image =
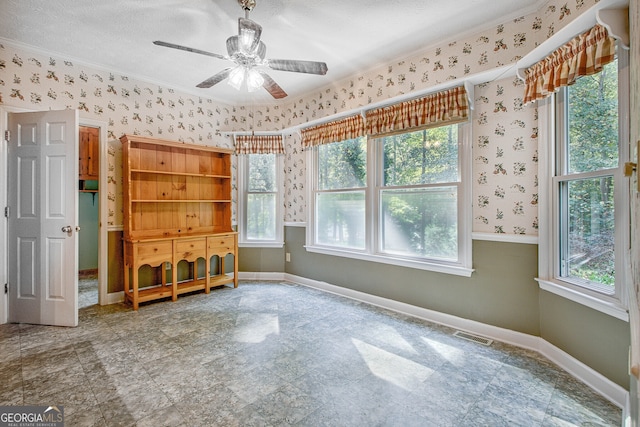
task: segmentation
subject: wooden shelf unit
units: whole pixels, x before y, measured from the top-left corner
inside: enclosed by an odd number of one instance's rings
[[[99,129],[94,127],[80,126],[79,129],[79,192],[98,193],[99,167]],[[92,182],[92,185],[88,185],[87,181]]]
[[[124,236],[125,278],[125,297],[137,311],[140,302],[170,297],[175,301],[179,294],[201,290],[208,293],[211,287],[231,283],[238,287],[237,233],[233,231],[231,221],[232,181],[231,166],[231,150],[131,135],[125,135],[120,138],[123,150]],[[138,269],[144,265],[161,268],[162,282],[139,289]],[[191,264],[189,280],[178,282],[178,264],[184,260]],[[233,254],[234,266],[232,275],[225,274],[224,260],[227,254]],[[218,274],[211,276],[210,263],[213,256],[218,256]],[[197,277],[197,263],[204,259],[205,277]],[[170,284],[166,282],[164,267],[171,264],[172,275]]]

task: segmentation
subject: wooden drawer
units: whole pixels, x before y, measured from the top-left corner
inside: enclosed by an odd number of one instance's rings
[[[218,254],[235,253],[236,243],[236,234],[230,234],[232,235],[211,236],[207,238],[207,247],[209,252],[212,253]]]
[[[206,238],[199,238],[201,239],[185,240],[175,240],[175,253],[178,260],[183,260],[193,261],[199,258],[206,258],[206,250],[207,242]]]
[[[148,264],[155,267],[163,262],[172,262],[173,248],[173,241],[160,241],[158,242],[154,242],[132,243],[132,250],[135,254],[134,258],[137,266]]]

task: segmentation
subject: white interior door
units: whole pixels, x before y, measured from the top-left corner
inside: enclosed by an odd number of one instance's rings
[[[78,141],[78,110],[63,110],[31,113],[9,113],[9,124],[10,136],[8,146],[9,180],[9,231],[8,244],[9,266],[9,321],[14,322],[64,326],[78,326],[77,263]]]

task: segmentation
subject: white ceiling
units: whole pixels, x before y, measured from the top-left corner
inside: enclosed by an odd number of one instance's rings
[[[226,55],[226,38],[237,33],[237,19],[244,16],[244,12],[236,0],[0,0],[0,38],[31,46],[62,57],[221,101],[232,105],[249,101],[259,103],[274,101],[264,89],[251,94],[237,91],[224,82],[207,89],[196,89],[196,85],[229,65],[228,61],[154,45],[151,41],[160,40]],[[262,40],[267,46],[267,58],[310,60],[327,62],[329,72],[324,76],[274,71],[268,73],[290,95],[285,100],[302,95],[378,65],[406,57],[416,51],[481,30],[537,10],[544,1],[540,0],[257,0],[257,5],[249,17],[263,27]]]

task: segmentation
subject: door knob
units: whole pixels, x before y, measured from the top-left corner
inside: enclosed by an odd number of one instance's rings
[[[70,235],[71,237],[73,230],[71,226],[63,226],[62,229],[62,231],[67,233],[69,237]]]

